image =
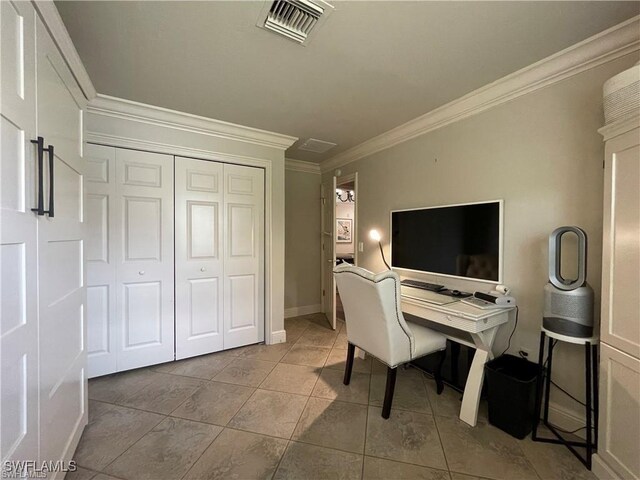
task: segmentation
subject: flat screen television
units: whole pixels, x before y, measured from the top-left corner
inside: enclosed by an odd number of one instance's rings
[[[498,283],[502,282],[502,232],[503,204],[502,200],[484,202],[391,211],[391,268]]]

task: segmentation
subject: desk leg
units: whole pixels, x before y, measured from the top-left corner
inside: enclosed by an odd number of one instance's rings
[[[460,419],[471,426],[476,426],[480,400],[484,378],[484,364],[493,357],[491,348],[498,328],[494,328],[489,330],[471,335],[476,346],[476,350],[468,376],[464,392],[460,414]]]

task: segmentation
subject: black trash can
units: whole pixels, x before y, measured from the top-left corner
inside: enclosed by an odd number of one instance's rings
[[[531,432],[535,407],[535,395],[538,365],[521,358],[510,355],[503,355],[485,364],[485,369],[488,392],[489,422],[502,430],[519,439],[523,439]]]

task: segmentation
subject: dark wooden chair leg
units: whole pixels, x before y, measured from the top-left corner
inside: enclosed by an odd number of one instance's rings
[[[348,343],[348,346],[346,362],[344,378],[343,385],[349,385],[353,366],[355,351],[355,345],[351,343]]]
[[[397,369],[395,368],[388,367],[387,374],[385,395],[384,400],[382,412],[382,418],[389,419],[392,404],[395,387]]]
[[[439,395],[443,392],[444,388],[444,383],[442,377],[442,369],[444,362],[446,358],[446,350],[439,351],[439,359],[437,368],[434,377],[436,382],[437,388],[437,394]]]

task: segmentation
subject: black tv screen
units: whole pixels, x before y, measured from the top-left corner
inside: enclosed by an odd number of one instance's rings
[[[500,276],[501,201],[492,202],[398,211],[393,211],[391,215],[391,249],[392,267],[417,271],[499,282]]]

